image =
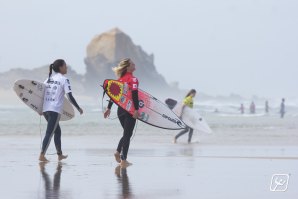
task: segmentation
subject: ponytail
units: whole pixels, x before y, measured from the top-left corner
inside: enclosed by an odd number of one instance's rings
[[[66,62],[62,59],[58,59],[56,60],[51,64],[50,63],[49,70],[49,75],[48,82],[50,82],[50,78],[52,74],[52,71],[55,70],[53,71],[57,73],[60,72],[60,67],[62,67],[65,63]]]
[[[50,78],[52,74],[53,66],[53,64],[50,64],[49,69],[49,75],[47,83],[48,82],[49,83],[50,82]]]

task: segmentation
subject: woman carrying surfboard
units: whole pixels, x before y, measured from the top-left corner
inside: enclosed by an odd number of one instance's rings
[[[47,122],[47,128],[45,136],[43,140],[41,152],[39,158],[40,161],[48,161],[45,156],[46,152],[51,140],[51,139],[54,134],[54,140],[57,153],[59,161],[67,158],[67,155],[63,155],[61,147],[61,130],[59,124],[59,122],[63,106],[65,92],[69,100],[77,109],[83,115],[83,110],[81,109],[72,95],[71,85],[68,79],[64,76],[67,72],[67,67],[65,61],[61,59],[58,59],[50,65],[49,70],[49,76],[44,83],[45,83],[46,87],[44,96],[43,109],[43,114]],[[53,71],[56,73],[52,74],[52,72]]]
[[[120,123],[123,128],[123,135],[119,142],[116,152],[114,154],[116,160],[122,167],[126,167],[132,164],[127,161],[127,156],[129,148],[131,135],[132,136],[136,121],[139,115],[138,111],[139,107],[138,92],[138,79],[132,75],[135,70],[135,64],[131,60],[127,58],[120,61],[119,65],[115,67],[114,66],[113,70],[118,78],[119,81],[125,83],[128,87],[128,92],[131,92],[132,99],[135,110],[133,115],[130,115],[129,113],[119,106],[118,107],[117,113]],[[104,113],[104,118],[107,118],[110,114],[113,103],[110,99],[107,109]]]
[[[196,94],[196,90],[195,89],[191,89],[187,94],[183,101],[183,104],[181,112],[180,118],[182,118],[184,108],[187,106],[190,108],[193,108],[193,98],[194,98]],[[193,129],[188,126],[188,127],[184,129],[179,133],[175,136],[174,141],[175,144],[177,140],[181,135],[182,135],[188,132],[189,132],[188,139],[188,143],[192,142],[191,141],[191,140],[193,133]]]

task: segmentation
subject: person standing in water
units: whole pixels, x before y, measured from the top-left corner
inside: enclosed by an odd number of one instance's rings
[[[43,106],[43,114],[47,122],[47,128],[45,136],[43,140],[41,153],[38,160],[46,162],[48,161],[45,156],[46,152],[51,141],[52,136],[54,135],[54,140],[59,162],[60,161],[67,158],[67,155],[63,155],[61,145],[61,130],[59,124],[59,122],[62,111],[65,92],[69,100],[77,109],[83,115],[83,110],[81,109],[72,95],[72,92],[70,82],[64,75],[67,73],[67,67],[65,61],[62,59],[57,59],[50,65],[49,70],[49,76],[44,83],[45,83],[45,90]],[[54,74],[51,72],[54,71]]]
[[[265,102],[265,113],[268,114],[269,112],[269,103],[267,99]]]
[[[245,109],[243,103],[242,103],[239,110],[240,110],[241,114],[244,114]]]
[[[283,118],[284,118],[285,110],[285,100],[283,97],[282,100],[280,107],[280,117]]]
[[[255,105],[253,101],[250,106],[250,112],[251,114],[255,114]]]
[[[193,98],[194,98],[196,94],[196,90],[195,89],[191,89],[185,97],[183,101],[183,104],[180,116],[178,117],[182,118],[184,109],[186,106],[190,108],[193,108]],[[193,129],[189,127],[188,127],[184,129],[174,137],[174,141],[172,142],[176,143],[178,138],[182,135],[188,132],[189,132],[188,137],[188,143],[191,143],[191,139],[193,134]]]
[[[131,94],[135,111],[133,115],[131,115],[125,110],[119,106],[118,107],[117,113],[120,123],[123,128],[123,135],[119,141],[117,149],[114,155],[116,160],[120,165],[122,167],[126,167],[132,164],[127,161],[127,156],[130,144],[130,139],[133,133],[133,130],[135,126],[136,120],[139,115],[138,111],[139,107],[138,91],[138,87],[139,83],[137,78],[132,75],[135,70],[135,65],[131,59],[127,58],[122,60],[121,60],[118,66],[114,67],[113,70],[118,78],[119,81],[124,83],[128,85],[129,93]],[[113,103],[110,99],[107,109],[104,113],[104,118],[109,117]]]

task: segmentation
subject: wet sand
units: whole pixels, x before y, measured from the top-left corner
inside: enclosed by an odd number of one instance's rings
[[[47,155],[51,162],[41,165],[38,160],[40,138],[36,136],[2,136],[0,146],[1,151],[0,168],[1,184],[0,196],[5,199],[14,198],[65,198],[69,199],[102,198],[137,198],[146,199],[156,198],[160,199],[171,198],[248,198],[279,198],[288,199],[298,197],[298,146],[265,146],[259,145],[243,146],[239,145],[229,146],[208,145],[201,143],[186,144],[182,142],[176,144],[160,142],[142,141],[143,137],[137,137],[132,141],[128,159],[134,164],[126,169],[119,167],[113,158],[113,153],[119,137],[111,136],[63,136],[63,150],[70,157],[59,164],[56,155]],[[276,192],[270,191],[272,174],[289,174],[290,178],[286,192]],[[48,154],[55,153],[52,142]]]

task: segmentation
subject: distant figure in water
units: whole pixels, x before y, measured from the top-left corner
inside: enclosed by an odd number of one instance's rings
[[[250,106],[250,112],[251,114],[255,114],[255,105],[253,101]]]
[[[190,108],[193,108],[193,103],[194,105],[193,98],[194,98],[196,94],[196,90],[195,89],[191,89],[187,94],[184,99],[183,101],[183,105],[181,111],[181,115],[180,113],[179,118],[182,118],[183,114],[183,112],[186,106]],[[176,143],[178,138],[182,135],[188,132],[189,132],[188,137],[188,143],[191,143],[191,141],[193,133],[193,129],[188,126],[186,126],[188,127],[184,129],[174,137],[174,141],[172,142]]]
[[[240,109],[239,109],[242,115],[243,113],[244,115],[244,111],[245,109],[243,104],[241,104]]]
[[[285,110],[285,100],[283,97],[282,100],[280,107],[280,114],[281,118],[284,118]]]
[[[267,99],[265,102],[265,113],[268,114],[269,112],[269,103]]]

